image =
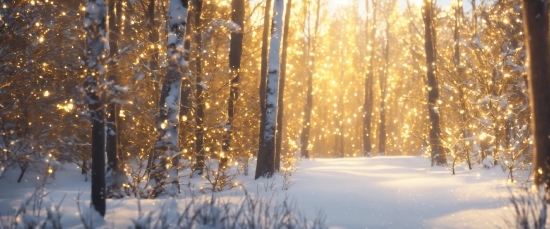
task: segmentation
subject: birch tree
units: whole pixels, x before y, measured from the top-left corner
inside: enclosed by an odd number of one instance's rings
[[[275,0],[273,10],[273,15],[271,33],[271,41],[269,51],[268,77],[266,87],[266,95],[265,112],[262,114],[266,119],[263,137],[260,142],[258,153],[258,159],[255,177],[256,180],[260,177],[271,177],[275,171],[275,138],[278,102],[280,67],[280,51],[282,35],[284,4],[284,0]]]
[[[106,206],[106,202],[105,159],[105,93],[101,88],[105,81],[106,72],[105,63],[106,50],[105,49],[108,45],[107,10],[107,6],[105,0],[89,0],[86,7],[84,22],[86,32],[87,72],[84,85],[84,90],[86,94],[87,104],[92,121],[92,136],[91,145],[92,153],[91,198],[91,205],[101,216],[105,216]]]
[[[263,114],[265,114],[266,96],[266,88],[268,69],[269,36],[270,20],[270,12],[272,5],[273,0],[266,0],[266,3],[264,11],[264,19],[262,35],[262,41],[260,71],[260,85],[259,90],[260,102],[260,111],[261,113],[260,122],[259,145],[263,141],[265,130],[264,130],[266,118]]]
[[[183,75],[188,66],[184,58],[184,41],[187,21],[188,7],[188,0],[170,0],[168,18],[167,56],[169,64],[169,68],[163,80],[159,103],[159,109],[156,127],[158,137],[155,143],[155,155],[150,173],[151,174],[150,185],[152,189],[150,196],[155,197],[161,194],[167,194],[171,195],[175,194],[178,190],[174,189],[179,187],[177,179],[177,168],[174,168],[172,160],[177,158],[179,151],[178,135],[181,87]],[[166,187],[169,183],[172,178],[173,188]]]

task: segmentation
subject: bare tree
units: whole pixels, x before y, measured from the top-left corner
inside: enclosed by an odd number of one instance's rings
[[[196,44],[197,50],[198,48],[197,55],[195,61],[196,66],[195,77],[196,88],[195,95],[195,125],[195,148],[196,160],[194,168],[195,171],[199,171],[200,175],[205,166],[204,136],[204,126],[203,124],[205,116],[205,110],[203,90],[202,73],[202,54],[201,50],[202,46],[201,19],[203,0],[193,0],[194,20],[194,24],[195,32],[194,36]]]
[[[158,133],[158,137],[155,143],[155,154],[150,173],[153,179],[150,179],[150,185],[153,189],[151,196],[154,197],[163,194],[173,194],[178,191],[167,187],[169,178],[174,179],[172,182],[176,188],[179,188],[177,177],[177,168],[174,168],[172,160],[177,158],[179,154],[179,124],[180,102],[181,90],[183,74],[188,67],[187,63],[184,58],[184,42],[187,22],[188,4],[188,0],[170,0],[168,16],[168,27],[167,56],[169,63],[169,68],[163,80],[159,103],[159,109],[156,129]]]
[[[267,118],[263,115],[265,112],[266,96],[265,91],[266,93],[267,73],[268,69],[267,65],[268,59],[269,38],[270,18],[270,13],[273,0],[266,0],[266,3],[264,11],[264,19],[262,37],[261,57],[260,80],[260,86],[259,90],[261,115],[260,125],[259,142],[261,142],[264,137],[264,130],[266,119]]]
[[[244,19],[245,13],[245,4],[244,0],[232,0],[232,9],[231,18],[232,22],[240,26],[241,30],[237,31],[231,33],[231,40],[229,56],[229,62],[231,73],[230,95],[228,101],[228,118],[225,125],[225,129],[223,135],[223,139],[222,148],[223,154],[221,157],[221,164],[223,168],[226,164],[230,153],[231,153],[232,129],[235,111],[235,104],[237,101],[239,94],[240,70],[243,47],[242,43],[243,41]]]
[[[432,165],[446,165],[446,160],[445,153],[441,144],[440,133],[441,135],[439,112],[438,106],[439,98],[439,88],[436,76],[436,49],[434,40],[435,36],[435,30],[433,26],[433,2],[428,0],[423,0],[423,17],[425,29],[425,45],[427,77],[428,97],[428,109],[430,122],[431,126],[429,132],[429,139],[431,150],[431,157]]]
[[[365,0],[366,10],[368,15],[370,9],[372,12],[372,22],[367,15],[366,20],[367,44],[367,71],[365,77],[365,93],[363,109],[363,129],[362,133],[363,143],[363,155],[368,157],[372,156],[372,146],[370,136],[372,129],[371,125],[372,121],[373,95],[374,67],[374,49],[373,47],[376,34],[376,0],[371,0],[371,5],[368,0]],[[368,8],[370,4],[372,9]]]
[[[87,103],[92,123],[92,139],[91,145],[92,163],[91,168],[92,172],[91,181],[91,205],[101,216],[105,216],[106,208],[105,153],[105,92],[100,89],[105,80],[106,70],[105,66],[106,46],[105,42],[108,42],[107,31],[108,33],[107,22],[107,7],[104,1],[89,0],[87,4],[84,22],[86,33],[86,43],[88,74],[86,75],[84,87],[86,94]]]
[[[316,41],[319,25],[321,4],[321,0],[316,0],[316,15],[315,22],[312,33],[311,28],[309,24],[310,18],[309,14],[308,3],[306,3],[305,14],[306,12],[306,22],[305,29],[307,40],[305,56],[306,56],[306,63],[308,63],[307,85],[306,94],[306,103],[304,107],[304,117],[302,127],[301,138],[300,136],[301,144],[301,156],[306,158],[310,158],[309,151],[309,140],[311,129],[311,115],[313,108],[313,76],[315,72],[315,63]]]
[[[120,112],[120,108],[115,99],[110,99],[107,107],[106,128],[106,142],[107,164],[106,175],[109,191],[109,195],[115,197],[123,197],[120,189],[123,181],[124,183],[124,175],[120,167],[120,151],[119,144],[120,134],[117,129],[118,125],[118,119]],[[120,33],[121,13],[122,11],[121,2],[116,0],[110,0],[108,8],[109,24],[109,57],[110,55],[109,80],[114,85],[119,84],[118,57],[118,46]],[[113,98],[117,96],[118,92],[114,86],[109,91],[110,97]]]
[[[277,119],[276,143],[275,164],[275,169],[280,171],[280,163],[282,147],[283,137],[283,129],[284,125],[283,121],[284,111],[284,105],[283,101],[286,78],[286,69],[288,50],[289,27],[290,23],[291,10],[292,4],[292,0],[287,0],[287,1],[283,30],[283,34],[281,64],[281,69],[279,85],[278,110]]]
[[[264,177],[268,178],[272,176],[275,170],[275,140],[276,124],[278,108],[279,77],[280,75],[280,52],[282,35],[284,4],[284,0],[275,0],[273,11],[273,15],[271,33],[271,42],[269,52],[268,79],[266,86],[266,108],[262,116],[265,116],[265,124],[263,137],[260,142],[260,146],[258,152],[258,159],[255,178]]]
[[[550,84],[550,50],[548,5],[548,1],[527,0],[523,0],[523,20],[525,24],[524,28],[527,47],[528,59],[528,71],[530,99],[530,107],[532,115],[532,121],[531,126],[534,136],[534,155],[533,159],[534,181],[537,187],[545,186],[546,191],[546,201],[549,202],[550,198],[549,194],[550,180],[549,170],[550,160],[550,106],[547,105],[550,100],[550,91],[547,89]]]

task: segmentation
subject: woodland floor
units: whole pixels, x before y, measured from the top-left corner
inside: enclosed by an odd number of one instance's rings
[[[517,185],[506,182],[507,176],[499,166],[489,169],[476,167],[472,170],[466,170],[462,165],[457,168],[457,175],[451,175],[449,168],[439,167],[431,167],[428,159],[421,157],[400,156],[396,157],[353,158],[301,160],[296,165],[297,169],[289,179],[294,184],[287,190],[282,190],[284,177],[277,174],[276,178],[253,180],[254,162],[250,166],[251,170],[248,176],[239,173],[235,179],[253,194],[281,200],[287,198],[295,202],[308,218],[312,218],[321,210],[326,216],[327,224],[333,228],[508,228],[505,219],[513,222],[509,188]],[[56,172],[56,179],[46,185],[46,190],[50,192],[46,199],[57,205],[64,196],[61,206],[63,213],[62,222],[65,228],[81,228],[76,199],[81,191],[81,208],[89,206],[90,192],[90,183],[85,181],[75,165],[64,165],[65,169]],[[26,196],[30,195],[41,182],[35,173],[26,173],[22,183],[16,183],[18,170],[6,171],[0,182],[0,215],[8,214],[18,207]],[[138,215],[137,198],[128,197],[107,201],[107,214],[104,221],[99,219],[97,225],[103,228],[127,228]],[[210,197],[210,191],[205,191],[208,185],[201,177],[190,178],[186,176],[182,178],[182,183],[192,183],[191,188],[186,188],[176,201],[180,209],[187,203],[192,192],[197,196],[206,199]],[[220,198],[230,201],[241,199],[244,195],[242,188],[235,188],[215,194]],[[150,200],[140,200],[143,211],[156,211],[166,202],[166,198]]]

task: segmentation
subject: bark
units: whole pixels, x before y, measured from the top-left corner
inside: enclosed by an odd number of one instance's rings
[[[282,33],[284,6],[284,0],[275,0],[273,10],[273,14],[271,34],[271,40],[269,58],[268,78],[266,90],[266,107],[264,115],[266,119],[264,130],[264,137],[260,143],[260,147],[258,151],[258,159],[255,177],[256,180],[260,177],[271,177],[275,171],[274,161],[275,159],[275,141],[276,123],[278,107],[279,75],[280,77],[280,53]]]
[[[431,150],[431,157],[432,165],[446,165],[446,158],[441,144],[440,135],[441,131],[440,126],[439,109],[438,111],[439,90],[436,75],[436,51],[434,41],[435,33],[434,35],[433,20],[433,15],[432,2],[428,0],[423,0],[423,17],[425,28],[425,44],[426,60],[428,95],[428,106],[429,118],[431,126],[429,132],[429,139]]]
[[[157,74],[158,64],[158,50],[157,43],[159,39],[159,34],[157,29],[155,25],[155,0],[150,0],[147,11],[147,18],[148,22],[147,24],[149,31],[148,42],[149,40],[150,45],[153,45],[153,52],[149,61],[149,67],[151,71],[153,82],[153,89],[155,92],[159,90],[159,83]],[[147,167],[151,168],[155,155],[154,146],[149,155]],[[159,103],[159,97],[157,93],[155,94],[154,102],[158,105]]]
[[[222,168],[226,166],[229,156],[230,158],[231,149],[232,133],[235,110],[235,104],[237,101],[239,92],[240,72],[241,59],[243,47],[242,47],[244,24],[245,8],[245,4],[244,0],[232,0],[232,11],[231,18],[232,22],[240,26],[241,31],[231,33],[231,40],[229,56],[229,61],[232,77],[230,87],[230,93],[228,101],[228,117],[224,131],[222,147],[221,163],[220,164]]]
[[[529,83],[530,107],[532,116],[531,123],[531,128],[534,135],[533,141],[534,149],[533,165],[534,181],[537,188],[544,187],[547,193],[546,199],[549,203],[550,174],[549,176],[550,154],[550,106],[547,105],[550,100],[550,92],[548,89],[550,86],[550,47],[548,14],[547,1],[529,0],[523,0],[523,21],[525,24],[524,29],[526,41],[528,58],[527,62]]]
[[[159,109],[156,127],[158,137],[155,143],[155,155],[150,173],[153,179],[149,181],[153,191],[149,196],[154,197],[164,194],[174,195],[179,189],[179,185],[177,181],[177,169],[172,160],[177,158],[179,154],[179,123],[180,101],[183,72],[186,72],[188,66],[184,58],[184,43],[187,20],[188,4],[188,0],[170,0],[168,19],[168,28],[167,57],[169,61],[169,69],[163,80],[159,103]],[[174,184],[173,188],[168,186],[170,182]]]
[[[196,46],[198,50],[197,55],[195,60],[196,62],[196,84],[195,99],[196,107],[195,120],[196,124],[195,131],[195,148],[196,160],[194,168],[195,171],[199,171],[199,174],[201,174],[205,166],[205,161],[204,140],[204,128],[203,123],[205,114],[204,111],[205,109],[202,83],[202,43],[201,22],[202,6],[203,0],[195,0],[194,3],[194,18],[195,38]]]
[[[106,169],[109,192],[109,196],[122,198],[121,185],[124,181],[124,175],[120,167],[120,161],[119,136],[117,127],[117,121],[120,111],[119,105],[112,98],[107,107],[107,119],[106,125],[107,129],[106,136],[107,170]],[[110,75],[108,80],[112,82],[114,86],[119,82],[118,77],[118,68],[117,63],[118,45],[120,33],[120,16],[115,14],[115,9],[118,14],[121,12],[121,3],[116,0],[110,0],[108,9],[109,31],[109,55],[111,59],[110,64]],[[116,90],[111,89],[110,97],[116,97]]]
[[[270,17],[270,13],[272,2],[274,0],[266,0],[266,4],[264,12],[264,22],[262,36],[261,64],[260,75],[260,83],[259,92],[260,98],[259,102],[261,111],[260,123],[259,144],[261,145],[264,138],[266,117],[264,116],[265,112],[266,96],[265,91],[266,93],[267,74],[268,66],[267,68],[268,55],[269,39]]]
[[[279,86],[278,107],[277,122],[276,141],[275,164],[275,168],[278,172],[280,169],[280,163],[282,147],[283,137],[283,129],[284,125],[283,121],[284,117],[284,104],[283,102],[285,86],[286,78],[286,66],[288,51],[288,40],[289,28],[291,12],[292,0],[287,0],[287,3],[285,11],[285,16],[283,30],[283,34],[281,64],[281,69]]]
[[[86,76],[84,85],[89,113],[91,114],[92,130],[91,150],[92,158],[91,171],[92,169],[91,186],[91,205],[101,216],[105,216],[106,206],[105,155],[105,113],[104,102],[105,100],[104,93],[100,88],[100,83],[103,83],[106,74],[105,69],[105,62],[104,58],[106,54],[104,48],[107,41],[107,20],[106,22],[107,7],[103,1],[90,0],[87,4],[84,21],[86,34],[87,56],[88,75]]]
[[[320,9],[320,0],[316,0],[316,16],[313,35],[308,33],[308,41],[306,53],[306,58],[308,65],[307,85],[306,98],[306,103],[304,107],[304,117],[302,127],[301,138],[301,156],[305,158],[309,158],[309,140],[311,129],[311,116],[313,108],[313,76],[315,72],[315,61],[316,43],[317,33],[319,25]]]
[[[383,74],[380,74],[380,80],[379,78],[380,86],[381,99],[380,106],[380,115],[379,138],[379,151],[378,149],[379,156],[386,156],[386,142],[387,138],[386,133],[386,113],[385,109],[386,95],[386,91],[387,80],[389,68],[389,53],[390,49],[389,42],[389,32],[390,26],[388,20],[386,22],[386,28],[385,32],[386,36],[386,41],[384,49],[384,70]]]
[[[365,93],[363,109],[363,140],[363,155],[369,158],[372,154],[372,146],[370,138],[370,134],[372,130],[371,124],[372,122],[373,87],[374,71],[374,49],[372,46],[374,45],[375,33],[376,29],[375,24],[376,15],[375,2],[374,0],[372,2],[372,23],[367,16],[366,20],[367,42],[367,52],[368,57],[367,66],[367,71],[365,75]],[[366,8],[366,12],[369,13],[369,0],[365,0]]]
[[[458,72],[459,80],[465,80],[464,70],[461,64],[460,45],[460,31],[461,23],[463,19],[463,4],[462,0],[458,0],[457,6],[455,8],[455,23],[454,40],[455,44],[454,49],[454,56],[453,60],[456,68]],[[469,137],[469,131],[467,126],[468,114],[468,109],[466,100],[465,89],[464,87],[457,87],[459,95],[460,104],[459,105],[462,111],[460,115],[462,140]],[[472,166],[469,149],[465,149],[466,162],[467,162],[469,170],[471,170]]]

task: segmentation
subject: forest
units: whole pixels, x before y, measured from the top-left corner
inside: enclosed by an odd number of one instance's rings
[[[342,161],[358,159],[392,163],[411,158],[424,158],[424,167],[458,176],[464,173],[500,170],[507,184],[540,191],[539,202],[549,202],[550,126],[550,88],[549,6],[547,1],[529,0],[398,0],[27,0],[0,0],[0,184],[15,185],[37,176],[43,191],[69,168],[78,168],[80,186],[90,194],[90,206],[103,218],[109,210],[109,201],[127,198],[150,200],[187,195],[194,187],[193,182],[204,182],[210,187],[197,189],[200,193],[218,193],[245,186],[239,176],[252,177],[268,189],[269,179],[281,177],[283,191],[299,182],[300,164],[315,167],[314,162]],[[0,228],[15,228],[31,221],[17,218],[2,218],[9,207],[0,203]],[[320,221],[308,222],[304,220],[286,224],[289,228],[325,228]],[[44,224],[60,229],[48,210],[48,217],[37,214]],[[266,224],[239,226],[215,226],[211,228],[267,228]],[[544,228],[545,218],[534,223],[533,228]],[[140,225],[134,221],[135,228],[172,228]],[[190,220],[188,225],[180,228],[197,228]],[[93,228],[81,217],[85,228]],[[537,204],[535,212],[547,205]],[[246,192],[247,201],[255,200]]]

